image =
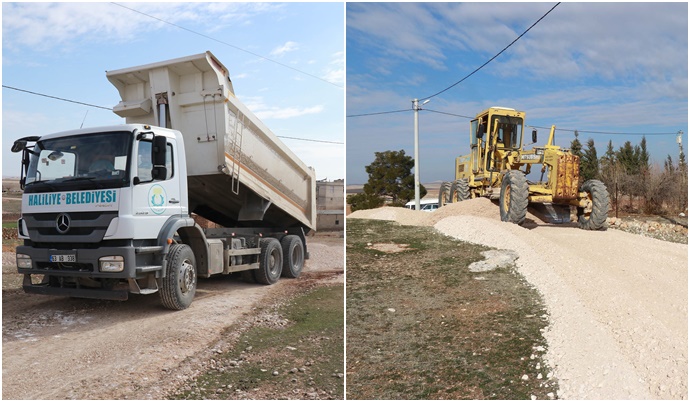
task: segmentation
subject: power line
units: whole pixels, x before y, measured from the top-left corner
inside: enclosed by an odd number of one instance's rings
[[[2,87],[5,88],[34,95],[48,98],[82,105],[92,107],[103,109],[110,111],[113,109],[101,106],[68,99],[45,94],[9,86],[3,84]],[[283,136],[277,136],[282,138],[313,142],[339,144],[341,145],[345,143],[339,142],[313,139],[293,137]]]
[[[596,134],[611,135],[677,135],[677,132],[662,132],[652,133],[648,132],[644,133],[617,132],[598,131],[590,130],[580,130],[560,128],[557,127],[557,131],[562,131],[584,133]],[[425,111],[447,115],[469,119],[474,119],[475,117],[468,116],[457,114],[445,112],[438,111],[429,109],[419,109]],[[526,125],[525,127],[534,128],[545,129],[549,129],[552,127],[544,127],[540,126]]]
[[[23,92],[35,95],[49,98],[67,102],[83,105],[91,107],[103,109],[107,110],[112,111],[112,108],[105,107],[97,105],[86,103],[58,97],[21,89],[5,85],[2,85],[3,88],[11,89],[16,91]]]
[[[509,44],[505,47],[499,52],[486,62],[466,76],[461,79],[448,87],[428,97],[418,98],[421,99],[430,99],[454,87],[473,75],[488,64],[495,59],[510,47],[535,26],[550,13],[561,3],[558,2],[547,12],[542,16],[521,34]],[[381,112],[364,114],[350,115],[345,117],[356,117],[376,115],[401,112],[399,111],[389,111],[385,112]],[[442,112],[436,112],[438,113],[445,114]],[[459,116],[462,117],[468,117],[466,116]]]
[[[344,87],[337,84],[317,76],[298,69],[288,65],[255,53],[218,39],[195,31],[177,24],[170,22],[146,13],[123,5],[115,2],[110,3],[118,6],[166,24],[170,25],[188,32],[205,38],[225,45],[259,58],[279,65],[297,72],[322,81],[329,84],[342,89]]]
[[[452,113],[444,112],[428,109],[419,109],[421,110],[436,113],[440,114],[447,115],[464,118],[469,119],[474,119],[475,117],[461,115]]]
[[[401,109],[403,110],[399,110],[380,112],[367,113],[361,114],[348,115],[345,117],[358,117],[367,116],[378,115],[395,113],[406,112],[413,110],[411,109]]]
[[[562,2],[558,2],[547,12],[535,22],[514,40],[499,52],[486,62],[466,76],[448,87],[428,97],[418,98],[421,99],[430,99],[450,89],[459,84],[465,80],[470,77],[488,64],[495,59],[527,33],[559,5]]]
[[[619,132],[594,131],[590,130],[580,130],[559,128],[557,127],[556,131],[563,131],[583,133],[597,134],[610,135],[644,135],[642,136],[649,135],[677,135],[677,132],[662,132],[652,133],[648,132],[644,133]],[[545,129],[549,129],[552,127],[547,127],[535,126],[527,125],[526,127]]]
[[[303,141],[316,142],[322,143],[337,144],[342,145],[345,143],[341,142],[331,141],[302,138],[283,136],[278,135],[277,137],[281,138],[299,140]]]

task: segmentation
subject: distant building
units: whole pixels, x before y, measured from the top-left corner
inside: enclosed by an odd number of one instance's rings
[[[343,230],[344,226],[344,180],[341,179],[330,182],[324,180],[316,181],[317,203],[317,218],[316,227],[317,231],[324,230],[324,231],[333,230]]]

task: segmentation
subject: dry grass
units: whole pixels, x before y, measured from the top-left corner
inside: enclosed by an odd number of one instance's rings
[[[502,269],[477,275],[468,271],[469,264],[482,259],[480,252],[487,248],[456,241],[436,233],[430,228],[401,226],[394,223],[364,220],[349,220],[347,240],[347,398],[355,399],[528,399],[533,395],[541,399],[548,399],[550,391],[555,393],[555,382],[546,379],[548,370],[535,347],[543,347],[545,342],[540,331],[546,324],[543,306],[536,291],[511,269]],[[408,251],[389,253],[371,249],[369,243],[409,244]],[[522,380],[523,374],[528,374],[529,380]]]

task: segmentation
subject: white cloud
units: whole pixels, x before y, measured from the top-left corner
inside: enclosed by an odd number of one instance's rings
[[[282,9],[282,5],[269,3],[136,3],[124,3],[120,6],[111,3],[91,2],[86,6],[82,3],[59,2],[55,3],[30,3],[3,3],[3,47],[17,51],[28,47],[35,50],[46,50],[61,46],[67,50],[82,43],[107,41],[120,43],[134,40],[147,32],[164,27],[168,29],[179,29],[141,13],[175,24],[207,23],[210,32],[216,29],[218,21],[239,26],[251,24],[252,18],[258,14]],[[139,11],[139,13],[123,7]]]
[[[679,90],[687,92],[688,3],[562,3],[507,51],[489,65],[501,75],[522,78],[587,78],[592,77],[610,79],[633,76],[665,77],[678,80]],[[371,57],[370,69],[384,73],[392,71],[402,63],[412,61],[438,70],[455,69],[453,52],[468,51],[476,53],[476,62],[463,67],[469,72],[500,51],[553,6],[546,3],[479,3],[405,3],[349,4],[347,20],[348,28],[348,41],[375,50],[376,57]]]
[[[283,45],[272,50],[270,53],[271,56],[279,57],[287,53],[295,51],[299,49],[299,45],[295,42],[289,41]]]
[[[266,119],[287,119],[300,116],[321,113],[324,109],[324,105],[319,105],[308,107],[279,107],[269,106],[265,104],[262,97],[245,97],[242,100],[249,110],[253,111],[256,116],[263,120]]]

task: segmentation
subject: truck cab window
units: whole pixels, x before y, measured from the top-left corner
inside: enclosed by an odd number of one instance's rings
[[[142,182],[152,181],[152,170],[153,166],[151,158],[151,152],[152,142],[148,140],[143,140],[139,143],[137,155],[137,175]],[[173,149],[172,144],[167,143],[166,162],[167,175],[165,180],[172,178],[174,174],[173,153]]]

